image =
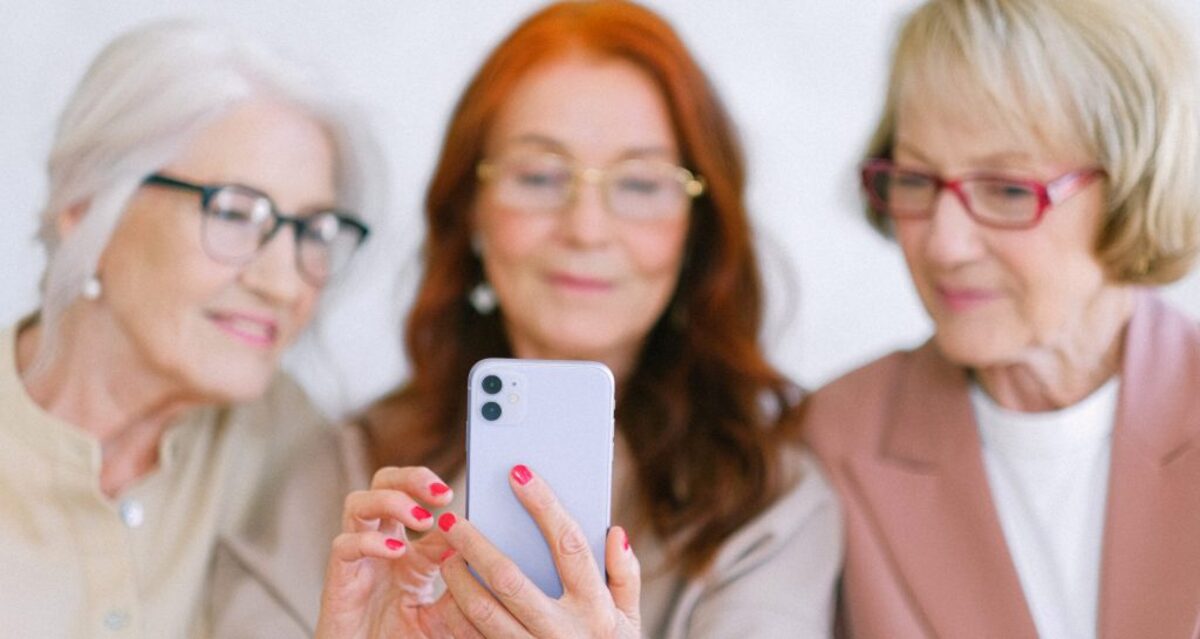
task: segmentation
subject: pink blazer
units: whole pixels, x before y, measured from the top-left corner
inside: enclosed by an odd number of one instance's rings
[[[808,398],[805,413],[806,435],[842,500],[847,538],[839,614],[843,634],[858,638],[960,637],[1033,638],[1037,635],[990,496],[964,370],[944,359],[931,342],[914,351],[894,353],[838,379]],[[1098,634],[1103,639],[1200,637],[1200,328],[1151,294],[1141,294],[1125,336],[1102,555]]]

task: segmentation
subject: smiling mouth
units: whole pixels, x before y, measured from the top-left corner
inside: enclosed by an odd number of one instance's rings
[[[551,273],[547,279],[555,286],[565,290],[588,293],[600,293],[610,291],[614,286],[611,281],[602,279],[581,276],[563,273]]]
[[[936,291],[938,296],[944,305],[952,311],[958,312],[971,310],[989,303],[1002,297],[997,293],[986,289],[952,288],[937,286]]]
[[[274,346],[278,340],[279,330],[276,322],[247,316],[239,314],[209,313],[209,317],[219,329],[241,342],[256,348],[268,349]]]

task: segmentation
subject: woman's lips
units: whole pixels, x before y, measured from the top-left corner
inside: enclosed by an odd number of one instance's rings
[[[972,310],[987,304],[1001,297],[999,293],[989,289],[967,288],[960,288],[944,286],[937,286],[936,291],[941,303],[953,312],[962,312]]]
[[[246,344],[257,348],[268,349],[274,346],[278,338],[278,326],[276,322],[268,318],[240,313],[212,312],[207,315],[220,330]]]
[[[556,272],[549,275],[548,280],[555,287],[572,292],[585,293],[602,293],[613,289],[613,283],[609,280],[566,273]]]

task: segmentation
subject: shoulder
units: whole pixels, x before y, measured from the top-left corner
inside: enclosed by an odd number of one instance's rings
[[[858,448],[864,438],[871,438],[871,432],[882,424],[883,414],[908,362],[916,351],[897,351],[841,376],[806,397],[800,409],[801,429],[802,436],[823,459],[827,451],[844,447]]]
[[[811,552],[839,552],[841,520],[838,503],[833,490],[820,465],[810,451],[797,447],[788,447],[781,451],[790,474],[797,478],[770,508],[749,522],[724,545],[714,561],[714,569],[720,572],[736,572],[739,566],[743,569],[771,556],[799,538]]]
[[[670,614],[664,637],[773,636],[829,636],[833,616],[835,587],[843,556],[841,512],[828,482],[812,454],[795,448],[786,453],[790,465],[802,478],[769,509],[743,527],[724,544],[706,573],[685,583]]]

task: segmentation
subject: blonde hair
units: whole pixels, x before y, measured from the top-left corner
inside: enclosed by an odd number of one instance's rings
[[[1017,135],[1043,145],[1072,145],[1089,153],[1108,175],[1108,210],[1097,239],[1096,253],[1112,281],[1163,285],[1185,276],[1200,249],[1200,99],[1192,47],[1169,13],[1149,0],[930,0],[909,16],[901,28],[893,55],[886,104],[867,151],[867,158],[890,157],[895,136],[897,108],[915,92],[940,107],[950,107],[955,113],[984,112]],[[885,235],[890,233],[889,221],[879,212],[868,209],[868,220]]]
[[[274,98],[297,108],[320,123],[334,140],[337,155],[336,182],[341,202],[369,219],[382,213],[380,152],[355,111],[331,96],[324,79],[226,26],[185,20],[154,22],[118,37],[99,54],[71,96],[61,116],[48,162],[49,194],[41,216],[39,238],[47,251],[47,264],[42,280],[41,322],[45,328],[41,358],[47,357],[57,338],[55,328],[64,311],[79,297],[84,282],[94,271],[130,199],[146,177],[171,161],[196,134],[240,103],[260,97]],[[82,209],[82,217],[73,231],[65,236],[59,233],[58,218],[72,208]]]

